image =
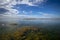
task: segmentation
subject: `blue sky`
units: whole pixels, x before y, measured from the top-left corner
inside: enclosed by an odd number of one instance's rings
[[[6,16],[7,17],[9,16],[14,17],[18,17],[16,16],[20,17],[22,16],[25,17],[34,17],[47,18],[57,18],[55,17],[60,18],[60,0],[0,0],[0,17],[5,17]]]

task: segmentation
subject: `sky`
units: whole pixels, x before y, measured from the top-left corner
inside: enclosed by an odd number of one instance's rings
[[[5,18],[5,17],[9,18],[7,17],[15,18],[20,17],[18,18],[22,17],[24,17],[28,18],[26,17],[37,18],[60,18],[60,0],[0,0],[0,18]]]

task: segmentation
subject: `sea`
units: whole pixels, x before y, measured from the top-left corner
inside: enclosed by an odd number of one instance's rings
[[[15,19],[0,19],[0,33],[5,32],[9,31],[8,30],[12,31],[10,30],[16,30],[17,28],[26,27],[33,27],[44,28],[50,30],[55,30],[59,32],[60,30],[60,20],[51,20],[53,19],[49,20],[27,20]]]

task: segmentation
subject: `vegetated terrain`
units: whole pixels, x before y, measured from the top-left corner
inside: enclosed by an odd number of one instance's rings
[[[56,32],[58,31],[53,31],[42,28],[32,27],[20,27],[22,28],[18,28],[15,30],[10,31],[5,33],[0,34],[0,40],[60,40],[60,33]]]

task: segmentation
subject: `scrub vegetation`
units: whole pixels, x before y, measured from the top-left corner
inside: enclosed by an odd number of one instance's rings
[[[53,32],[55,31],[50,31],[46,29],[42,28],[32,27],[21,27],[23,28],[18,28],[14,31],[15,32],[11,31],[4,33],[0,34],[0,40],[59,40],[60,37],[58,33],[55,32],[57,31]]]

